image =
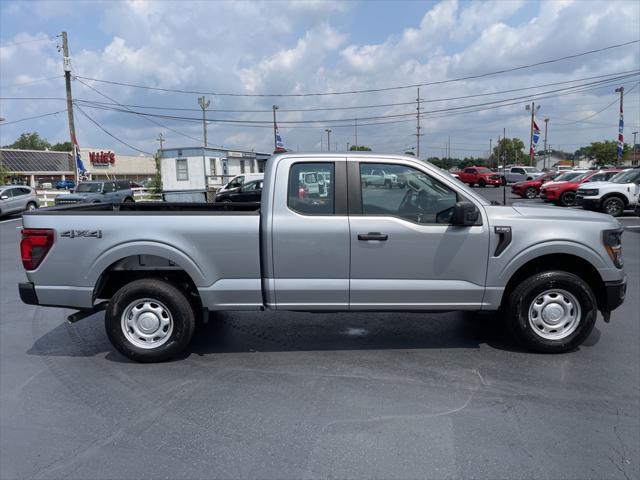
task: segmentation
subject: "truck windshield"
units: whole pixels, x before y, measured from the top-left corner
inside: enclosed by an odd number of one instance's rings
[[[523,167],[526,172],[529,173],[540,173],[540,172],[537,168],[533,167]]]
[[[101,190],[101,184],[99,183],[83,183],[77,186],[76,192],[85,193],[93,193],[100,192]]]
[[[623,184],[637,182],[640,178],[640,169],[636,169],[632,170],[627,170],[619,173],[610,178],[610,182],[614,183]]]
[[[479,168],[477,169],[478,173],[486,174],[487,173],[493,173],[490,169],[486,168]]]

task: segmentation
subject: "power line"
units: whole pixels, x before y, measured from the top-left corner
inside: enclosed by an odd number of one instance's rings
[[[519,104],[526,99],[541,99],[553,97],[562,94],[568,94],[602,87],[611,83],[639,75],[637,74],[630,74],[624,76],[556,89],[524,96],[515,97],[474,104],[425,111],[420,118],[437,118],[451,115],[469,113]],[[140,112],[129,109],[121,109],[100,105],[86,103],[85,106],[91,108],[115,111],[123,113],[131,113],[145,117],[151,117],[194,122],[201,122],[199,118],[175,115],[159,114]],[[350,121],[349,117],[334,119],[299,120],[291,121],[282,120],[278,122],[292,128],[296,125],[312,124],[318,126],[322,124],[330,124]],[[210,119],[211,123],[248,126],[253,125],[271,125],[271,120],[223,119]],[[395,118],[415,117],[416,112],[364,117],[358,117],[359,121],[381,120]],[[358,125],[366,125],[366,122]]]
[[[619,102],[618,98],[600,110],[595,113],[584,118],[580,120],[571,121],[567,123],[561,123],[556,125],[562,126],[569,125],[577,123],[581,123],[600,114],[601,113]],[[628,94],[640,84],[636,83],[635,85],[625,92],[623,92],[623,96]]]
[[[2,122],[0,123],[0,127],[1,127],[21,122],[45,117],[54,115],[68,111],[65,109],[62,110],[48,113],[35,116],[28,117],[8,122]]]
[[[29,81],[18,83],[7,85],[0,86],[0,88],[11,88],[15,87],[28,85],[41,82],[47,81],[64,77],[63,75],[59,75],[57,76],[49,77],[37,79]]]
[[[151,156],[154,155],[134,146],[122,140],[110,132],[101,125],[87,114],[83,109],[76,104],[76,107],[80,113],[93,123],[105,133],[117,141],[130,148],[141,153]]]
[[[601,75],[568,80],[512,89],[450,97],[430,99],[424,99],[420,103],[431,103],[497,95],[507,93],[511,93],[545,87],[561,85],[582,81],[598,79],[628,74],[638,73],[640,70],[635,69],[625,71]],[[327,111],[356,110],[361,109],[380,108],[409,105],[414,105],[414,101],[377,104],[334,107],[289,108],[283,107],[278,110],[282,112],[304,112]],[[146,105],[130,104],[120,104],[120,105],[134,108],[163,110],[186,111],[196,111],[200,112],[201,109],[180,107],[163,107]],[[271,113],[272,109],[229,109],[215,108],[216,112],[229,113]]]
[[[160,126],[180,135],[193,140],[200,141],[198,138],[189,135],[160,123],[152,119],[143,116],[146,120],[156,125]],[[115,100],[88,84],[77,78],[76,80],[88,88],[92,90],[102,96],[131,112],[137,113],[125,106],[119,103]]]
[[[336,92],[324,92],[308,93],[286,94],[281,93],[265,94],[230,93],[175,89],[148,86],[82,76],[83,79],[114,85],[158,91],[190,94],[220,96],[235,97],[295,97],[326,96],[373,93],[429,86],[482,78],[521,70],[540,66],[576,58],[596,53],[598,53],[640,42],[640,40],[635,40],[627,42],[611,45],[601,48],[582,52],[575,54],[542,61],[530,64],[490,72],[451,79],[406,85],[389,87],[356,90]]]
[[[26,44],[37,42],[48,41],[55,41],[55,39],[49,36],[45,37],[43,37],[29,40],[10,43],[8,43],[0,45],[1,48],[10,47]]]

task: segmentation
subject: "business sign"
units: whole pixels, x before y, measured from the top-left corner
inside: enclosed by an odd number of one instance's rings
[[[91,163],[95,166],[107,166],[110,164],[115,164],[115,156],[114,152],[109,151],[105,152],[103,151],[97,152],[89,152],[89,159]]]

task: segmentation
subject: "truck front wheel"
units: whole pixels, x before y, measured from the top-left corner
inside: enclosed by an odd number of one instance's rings
[[[515,338],[531,351],[546,353],[561,353],[574,350],[586,340],[593,330],[597,316],[597,304],[595,296],[589,285],[578,276],[564,271],[550,271],[535,274],[525,279],[512,290],[507,300],[506,321]]]
[[[172,284],[160,279],[139,279],[126,285],[116,292],[110,301],[105,316],[105,325],[107,334],[112,344],[118,351],[131,360],[145,363],[165,361],[174,357],[184,350],[192,337],[196,323],[193,308],[186,295]]]

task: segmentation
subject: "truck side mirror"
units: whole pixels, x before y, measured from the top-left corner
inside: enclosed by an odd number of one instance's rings
[[[476,206],[470,202],[462,201],[455,204],[452,215],[451,223],[455,226],[472,226],[477,223],[480,213]]]

